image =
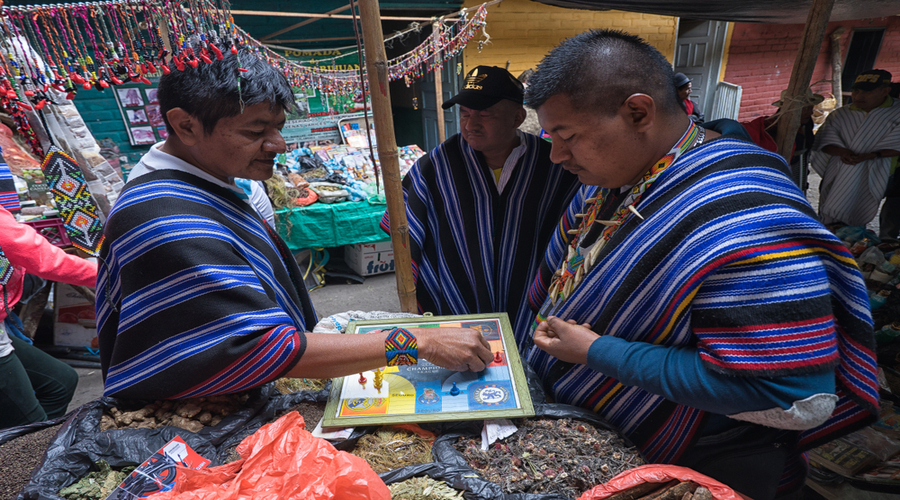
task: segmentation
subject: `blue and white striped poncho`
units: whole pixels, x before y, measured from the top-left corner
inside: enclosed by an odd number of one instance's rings
[[[517,336],[525,336],[533,317],[527,303],[526,292],[534,277],[554,228],[580,185],[576,177],[549,161],[550,144],[534,135],[522,134],[527,148],[502,193],[498,193],[493,174],[464,139],[458,133],[420,159],[403,180],[412,259],[419,311],[443,315],[508,312]],[[382,228],[389,232],[389,213],[382,220]]]
[[[230,191],[186,173],[172,170],[162,170],[144,175],[127,185],[107,220],[97,284],[97,316],[105,395],[125,398],[162,399],[197,397],[242,391],[278,378],[295,365],[305,351],[307,326],[315,325],[315,315],[296,265],[280,239],[246,202]]]
[[[601,251],[597,264],[568,298],[550,309],[544,304],[543,315],[591,324],[595,332],[634,341],[673,346],[696,346],[703,361],[713,370],[739,377],[795,375],[834,367],[839,399],[832,417],[821,426],[797,434],[797,451],[803,451],[870,422],[879,413],[873,331],[865,285],[853,259],[841,242],[820,224],[804,196],[787,175],[787,167],[779,157],[748,143],[722,138],[687,152],[663,173],[635,207],[646,220],[631,216]],[[561,362],[533,346],[525,356],[558,400],[596,411],[630,438],[652,463],[675,463],[700,432],[705,412],[672,402],[638,387],[627,386],[588,367]],[[569,237],[564,230],[575,225],[574,214],[601,188],[585,186],[573,203],[552,242],[530,296],[533,303],[542,304],[547,297],[547,274],[559,265]]]

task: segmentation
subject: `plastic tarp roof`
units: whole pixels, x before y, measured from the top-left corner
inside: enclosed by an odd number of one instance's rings
[[[644,0],[532,0],[540,3],[562,7],[592,10],[617,10],[700,19],[739,22],[752,22],[786,24],[805,24],[812,0]],[[882,17],[900,15],[900,0],[835,0],[830,21],[841,21]]]

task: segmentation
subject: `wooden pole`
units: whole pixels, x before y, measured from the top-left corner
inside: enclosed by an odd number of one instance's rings
[[[369,94],[371,98],[380,165],[384,181],[387,209],[390,219],[391,239],[394,252],[396,281],[401,309],[405,312],[418,313],[415,289],[413,278],[409,242],[409,229],[402,190],[398,150],[394,133],[388,74],[388,63],[385,51],[378,0],[360,0],[358,4],[362,27]]]
[[[434,78],[436,113],[437,126],[438,130],[438,143],[443,143],[446,138],[443,104],[442,75],[442,65],[438,65],[433,73]],[[432,36],[435,37],[435,42],[437,45],[437,36],[440,32],[441,26],[440,20],[433,23],[433,31]],[[437,51],[434,56],[437,62],[441,56]]]
[[[803,36],[794,63],[784,102],[786,107],[778,125],[778,129],[776,141],[778,153],[789,163],[798,129],[800,125],[800,115],[803,107],[792,103],[806,94],[806,90],[810,83],[815,64],[824,39],[825,30],[834,4],[834,0],[813,0],[804,30]]]
[[[840,43],[841,36],[845,31],[845,27],[839,27],[834,30],[830,36],[832,53],[832,93],[836,99],[835,109],[842,107],[842,59]]]

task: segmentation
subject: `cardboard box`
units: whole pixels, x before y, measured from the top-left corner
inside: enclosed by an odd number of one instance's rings
[[[97,335],[96,325],[95,306],[67,284],[58,281],[55,285],[55,293],[54,304],[55,308],[54,323],[54,344],[61,346],[90,347],[92,341]]]
[[[345,261],[350,268],[359,275],[366,276],[391,272],[394,272],[394,255],[390,239],[378,242],[362,244],[345,245]]]

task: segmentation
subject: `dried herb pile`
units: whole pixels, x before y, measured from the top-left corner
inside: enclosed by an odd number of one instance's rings
[[[135,468],[134,466],[125,467],[121,471],[113,470],[106,461],[96,461],[99,471],[90,472],[83,477],[77,482],[60,490],[59,495],[69,500],[105,500],[109,495]]]
[[[464,500],[463,492],[456,490],[448,485],[444,481],[440,481],[427,477],[417,477],[389,485],[392,500]]]
[[[302,391],[319,391],[324,389],[329,379],[286,378],[280,378],[275,381],[274,386],[279,392],[280,394],[285,395]]]
[[[55,425],[13,439],[0,446],[0,499],[13,499],[28,482],[33,471],[42,461],[49,445],[59,430],[60,425]]]
[[[100,426],[101,430],[129,428],[155,428],[165,426],[174,426],[193,432],[199,432],[205,426],[215,426],[226,416],[242,407],[249,397],[246,393],[177,400],[160,400],[134,411],[123,411],[116,407],[112,407],[105,411],[101,419]]]
[[[382,427],[373,433],[362,436],[351,453],[366,460],[376,473],[382,473],[410,465],[424,464],[434,461],[431,451],[433,438],[421,435],[411,431],[394,427]]]
[[[519,492],[553,494],[576,498],[591,487],[605,482],[621,472],[645,464],[635,448],[625,446],[625,442],[614,432],[597,429],[588,423],[566,419],[518,420],[519,429],[511,436],[495,443],[486,451],[482,451],[480,438],[460,438],[454,446],[462,453],[470,466],[481,474],[483,478],[500,486],[504,492],[513,493]]]

